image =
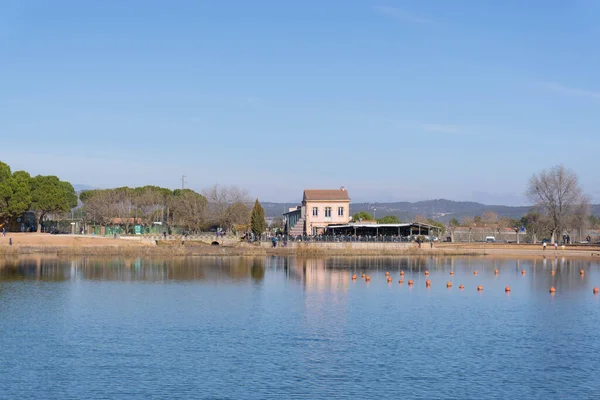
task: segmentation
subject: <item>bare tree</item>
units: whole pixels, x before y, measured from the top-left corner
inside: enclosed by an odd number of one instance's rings
[[[552,242],[555,243],[557,234],[575,226],[589,214],[589,200],[579,185],[578,179],[575,173],[561,165],[559,165],[533,175],[529,182],[526,194],[529,200],[536,205],[547,219],[552,237],[551,238]]]
[[[456,218],[452,218],[449,222],[447,226],[447,229],[450,234],[450,238],[451,242],[455,242],[454,235],[455,232],[457,227],[461,224],[459,222]]]
[[[162,223],[164,219],[167,202],[170,191],[159,187],[151,186],[134,188],[134,197],[133,199],[135,207],[139,210],[144,225],[151,226],[154,222],[158,222]]]
[[[501,240],[501,235],[502,231],[506,228],[511,228],[513,224],[511,219],[506,217],[505,217],[498,219],[496,223],[496,228],[498,239]]]
[[[462,217],[461,224],[469,229],[469,233],[468,238],[469,244],[471,241],[471,234],[472,230],[475,225],[475,222],[473,218],[469,216]]]
[[[507,227],[511,228],[515,233],[516,237],[516,243],[518,244],[520,243],[520,239],[519,234],[523,226],[523,224],[524,218],[520,220],[515,219],[505,218]]]
[[[125,226],[125,234],[129,233],[129,228],[133,221],[135,220],[131,217],[134,209],[133,202],[133,190],[127,187],[122,187],[113,190],[113,197],[115,217],[117,217],[120,224]]]
[[[203,192],[208,201],[208,219],[214,224],[229,230],[235,224],[248,224],[251,210],[250,206],[252,200],[247,191],[236,186],[221,186],[216,184]]]
[[[206,217],[207,201],[205,197],[189,189],[185,189],[181,190],[175,190],[170,202],[170,208],[174,224],[185,228],[187,232],[195,233],[199,232],[206,223]]]
[[[86,212],[88,216],[88,219],[98,224],[105,226],[110,225],[115,215],[114,197],[114,191],[109,189],[105,190],[100,190],[88,191],[85,197],[82,196],[82,201],[84,201]]]

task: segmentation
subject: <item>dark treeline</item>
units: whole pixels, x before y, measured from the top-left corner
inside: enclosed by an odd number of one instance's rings
[[[0,160],[0,225],[4,226],[20,218],[29,211],[34,213],[37,225],[37,232],[41,231],[42,222],[47,215],[61,215],[68,212],[77,205],[77,197],[73,187],[69,182],[61,181],[57,176],[45,176],[39,175],[32,177],[25,171],[19,171],[11,172],[10,166]]]
[[[95,224],[105,226],[117,225],[123,227],[126,233],[130,233],[134,225],[149,227],[155,224],[165,225],[165,231],[175,227],[182,229],[185,233],[196,233],[214,227],[219,227],[225,230],[235,230],[246,229],[249,223],[251,210],[249,196],[244,190],[234,187],[222,187],[215,185],[203,194],[198,193],[190,189],[180,189],[172,190],[155,186],[146,186],[133,188],[125,187],[84,191],[79,195],[83,205],[80,214],[86,224]]]

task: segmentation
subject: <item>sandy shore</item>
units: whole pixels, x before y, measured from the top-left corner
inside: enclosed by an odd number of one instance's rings
[[[227,246],[214,246],[200,242],[185,242],[183,246],[179,240],[160,242],[119,239],[93,236],[40,234],[36,233],[7,233],[7,237],[0,237],[0,255],[45,254],[72,255],[126,255],[159,256],[212,255],[286,255],[323,256],[372,256],[385,255],[446,256],[461,255],[521,257],[541,256],[552,257],[600,258],[600,246],[567,246],[563,251],[561,247],[556,251],[551,245],[544,251],[542,245],[492,243],[436,243],[433,248],[426,244],[419,248],[415,245],[405,249],[399,249],[392,246],[372,249],[334,249],[321,247],[317,244],[301,245],[294,248],[279,247],[275,249],[241,243],[237,243]],[[12,238],[13,245],[9,245],[9,238]]]

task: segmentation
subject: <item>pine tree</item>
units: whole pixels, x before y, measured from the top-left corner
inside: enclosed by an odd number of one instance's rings
[[[264,210],[257,198],[254,207],[251,214],[251,229],[255,236],[259,236],[265,232],[266,228],[266,224]]]

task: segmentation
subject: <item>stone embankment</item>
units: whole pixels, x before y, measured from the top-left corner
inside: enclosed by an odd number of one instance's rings
[[[286,246],[281,243],[274,249],[270,242],[252,243],[243,242],[234,237],[217,237],[213,234],[184,237],[178,236],[149,236],[137,236],[117,238],[75,235],[58,235],[27,233],[10,233],[5,237],[0,237],[0,255],[11,256],[26,254],[93,255],[180,256],[196,256],[209,255],[213,256],[276,255],[292,255],[321,257],[332,256],[391,256],[395,255],[436,256],[450,256],[457,255],[527,257],[557,257],[600,258],[600,246],[566,246],[564,250],[560,246],[557,251],[549,245],[545,251],[541,245],[493,243],[437,243],[432,247],[427,243],[419,247],[413,243],[315,242],[288,242]],[[8,243],[12,238],[12,246]]]

